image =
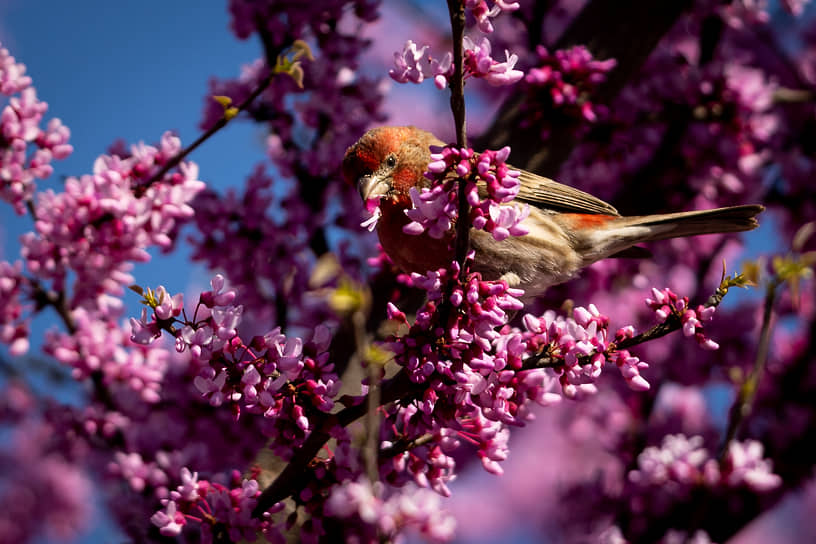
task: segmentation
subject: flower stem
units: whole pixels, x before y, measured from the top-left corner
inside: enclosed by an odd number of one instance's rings
[[[465,23],[465,10],[463,0],[447,0],[451,24],[453,44],[453,60],[454,72],[450,80],[451,97],[450,102],[455,124],[457,148],[463,149],[467,147],[465,98],[464,96],[463,61],[463,42]],[[470,212],[470,207],[467,201],[466,190],[466,183],[460,179],[458,186],[458,217],[456,227],[455,257],[460,266],[460,270],[464,270],[464,262],[469,248]]]
[[[773,308],[775,303],[778,288],[782,282],[777,277],[768,284],[764,302],[762,329],[753,368],[738,390],[737,396],[730,410],[727,430],[717,458],[722,463],[728,450],[729,445],[736,437],[743,422],[750,413],[758,388],[760,378],[764,371],[767,359],[772,329]]]

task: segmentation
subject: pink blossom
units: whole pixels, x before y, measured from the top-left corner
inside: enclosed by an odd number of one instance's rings
[[[411,82],[416,83],[421,83],[426,76],[423,74],[423,66],[419,65],[422,61],[428,46],[424,46],[418,49],[414,41],[408,40],[405,45],[403,51],[394,53],[394,57],[395,69],[389,70],[389,75],[395,80],[401,83]]]
[[[486,0],[466,0],[465,7],[470,10],[477,22],[478,27],[482,32],[491,33],[494,29],[490,19],[499,15],[502,11],[507,12],[511,12],[517,10],[520,6],[518,2],[507,2],[503,0],[498,0],[493,3],[491,8]]]
[[[464,49],[464,62],[466,70],[466,75],[485,79],[489,84],[497,86],[514,84],[524,78],[524,72],[514,69],[519,57],[505,50],[506,61],[501,63],[493,59],[491,55],[491,44],[485,36],[477,45],[466,36],[463,41]]]
[[[652,298],[647,298],[646,303],[660,319],[665,320],[672,316],[681,320],[683,334],[688,337],[693,337],[703,349],[715,350],[719,347],[717,343],[705,335],[703,328],[703,323],[711,319],[715,311],[715,306],[706,307],[699,304],[695,310],[688,307],[689,302],[688,297],[680,297],[668,289],[658,290],[652,287]]]
[[[49,121],[44,130],[40,125],[49,106],[38,99],[30,77],[25,75],[26,67],[16,62],[6,49],[0,45],[0,93],[9,97],[8,102],[0,114],[0,134],[4,142],[0,146],[0,199],[10,203],[18,214],[26,213],[26,203],[31,201],[36,188],[34,178],[45,179],[51,176],[53,170],[51,163],[53,159],[62,160],[74,150],[68,142],[70,131],[56,118]]]
[[[158,527],[162,535],[172,537],[178,536],[181,532],[186,522],[185,518],[181,513],[177,511],[177,506],[175,501],[168,501],[164,510],[157,511],[150,519],[152,523]]]

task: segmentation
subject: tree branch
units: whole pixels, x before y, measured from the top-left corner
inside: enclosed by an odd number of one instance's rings
[[[311,477],[311,472],[308,468],[314,458],[323,446],[330,438],[331,429],[336,426],[346,426],[366,414],[368,410],[368,395],[360,403],[346,408],[335,414],[327,414],[318,424],[273,483],[263,491],[253,512],[253,517],[259,517],[276,503],[292,495],[305,486]],[[383,381],[380,388],[380,404],[387,404],[400,399],[405,400],[421,393],[425,385],[412,382],[403,370],[390,379]]]
[[[664,321],[654,326],[650,329],[633,337],[627,338],[617,343],[610,343],[607,354],[624,349],[628,349],[637,345],[665,336],[682,328],[682,322],[679,316],[671,313]],[[528,370],[536,368],[547,368],[560,367],[563,363],[562,359],[550,356],[543,352],[524,361],[522,370]],[[729,289],[721,285],[709,298],[703,306],[707,307],[717,307]],[[579,357],[579,365],[590,364],[593,354]]]
[[[225,115],[187,147],[183,149],[176,155],[169,160],[146,182],[134,188],[134,192],[137,197],[142,196],[149,187],[161,179],[173,168],[177,166],[191,153],[226,125],[235,115],[229,117]],[[281,45],[275,50],[266,50],[267,66],[270,71],[249,96],[236,107],[237,112],[245,111],[252,103],[258,97],[267,89],[275,75],[269,59],[274,59],[292,44],[286,43]]]
[[[450,80],[451,95],[450,100],[451,109],[454,117],[457,146],[461,149],[467,147],[465,100],[464,95],[463,62],[463,42],[465,23],[465,8],[462,0],[447,0],[452,31],[454,72]],[[470,207],[467,201],[466,186],[465,180],[460,180],[458,186],[458,217],[456,225],[456,234],[455,257],[462,271],[469,246],[470,214]]]
[[[772,315],[778,288],[781,284],[780,279],[776,278],[768,285],[764,301],[762,326],[756,356],[752,370],[739,389],[738,393],[729,413],[728,426],[718,456],[720,463],[724,462],[730,443],[735,439],[744,421],[750,413],[767,360],[772,330]]]

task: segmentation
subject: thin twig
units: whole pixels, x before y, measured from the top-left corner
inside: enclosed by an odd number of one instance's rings
[[[406,451],[422,446],[431,442],[436,439],[436,435],[429,433],[425,434],[413,439],[400,439],[394,442],[392,446],[382,449],[379,454],[380,459],[388,460]]]
[[[772,329],[773,310],[778,288],[781,284],[780,279],[775,279],[768,284],[764,302],[762,327],[755,360],[752,370],[739,389],[738,393],[729,413],[728,426],[718,456],[719,463],[723,463],[730,444],[736,437],[742,424],[750,413],[758,390],[759,382],[766,365]]]
[[[676,314],[670,314],[663,322],[659,323],[648,330],[630,338],[626,338],[616,343],[610,343],[607,354],[617,351],[630,348],[643,343],[654,340],[676,331],[682,328],[682,321]],[[521,370],[528,370],[536,368],[551,368],[563,366],[563,359],[551,356],[543,351],[537,355],[526,359]],[[728,289],[720,286],[709,298],[703,306],[707,307],[715,307],[720,304]],[[578,357],[579,365],[590,364],[595,352],[589,355]]]
[[[463,42],[465,23],[465,10],[463,0],[447,0],[451,24],[453,44],[453,60],[454,72],[450,80],[450,88],[451,92],[450,103],[454,119],[457,145],[460,149],[467,148],[465,96],[464,95],[463,62]],[[455,257],[460,266],[460,270],[464,270],[464,263],[468,252],[470,223],[469,219],[470,207],[467,201],[466,183],[461,179],[458,186],[458,215],[456,231]]]
[[[168,161],[146,182],[136,187],[134,191],[137,197],[141,197],[151,185],[161,179],[173,168],[177,166],[193,151],[226,125],[231,119],[226,116],[222,116],[215,124],[202,134],[193,142]],[[274,74],[270,72],[250,95],[247,99],[242,102],[237,108],[239,111],[243,111],[268,87],[272,80]]]
[[[77,332],[77,327],[70,312],[64,291],[58,291],[46,289],[37,279],[32,278],[28,278],[28,282],[32,286],[33,290],[30,296],[34,301],[36,305],[36,309],[39,310],[47,306],[52,306],[63,322],[68,332],[72,335]]]
[[[234,116],[229,117],[225,115],[220,118],[215,124],[202,134],[193,142],[169,160],[146,182],[134,188],[134,192],[137,197],[141,197],[151,185],[161,179],[173,168],[177,166],[193,151],[226,125]],[[239,113],[245,111],[257,97],[261,95],[269,86],[274,76],[276,75],[271,66],[268,66],[269,72],[266,76],[245,100],[240,103],[236,108]],[[276,56],[283,52],[290,44],[287,43],[280,46],[277,51]]]

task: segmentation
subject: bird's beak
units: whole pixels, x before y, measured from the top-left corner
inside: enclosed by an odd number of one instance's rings
[[[386,181],[372,174],[359,177],[357,184],[358,190],[363,201],[367,201],[371,199],[378,199],[384,196],[386,196],[389,190],[389,186]]]

